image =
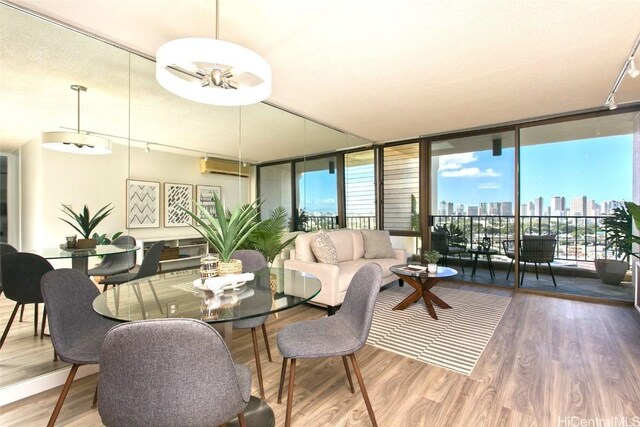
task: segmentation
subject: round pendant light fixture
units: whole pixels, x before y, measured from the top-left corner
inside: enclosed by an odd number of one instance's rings
[[[174,40],[164,44],[156,51],[156,79],[163,88],[176,95],[199,103],[226,106],[237,106],[257,103],[269,97],[271,93],[271,68],[264,58],[247,48],[218,39],[219,27],[219,8],[216,0],[216,39],[198,38],[186,38]]]
[[[43,147],[48,149],[70,153],[81,154],[102,155],[111,153],[111,145],[109,140],[101,137],[80,132],[80,92],[86,92],[88,88],[78,85],[72,85],[71,89],[77,92],[77,132],[43,132],[41,136]]]

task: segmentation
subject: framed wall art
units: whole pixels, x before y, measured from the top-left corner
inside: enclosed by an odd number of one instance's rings
[[[214,195],[221,199],[221,186],[196,185],[196,202],[206,209],[209,214],[215,217],[216,216],[214,200]],[[204,215],[199,211],[200,218],[204,219]]]
[[[126,190],[127,198],[126,204],[127,214],[127,228],[156,228],[160,227],[160,183],[157,182],[127,179],[126,181],[127,191]]]
[[[193,185],[188,184],[164,183],[164,200],[165,204],[164,227],[176,227],[192,225],[193,220],[182,208],[193,210]]]

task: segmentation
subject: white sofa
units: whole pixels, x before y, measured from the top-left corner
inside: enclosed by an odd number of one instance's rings
[[[390,266],[406,263],[405,249],[393,249],[395,258],[383,258],[365,259],[365,250],[363,234],[358,230],[338,230],[327,232],[336,249],[338,265],[318,262],[311,248],[311,242],[317,236],[317,232],[297,235],[295,242],[295,249],[290,251],[290,259],[284,261],[284,268],[306,272],[312,274],[322,282],[322,288],[320,292],[311,302],[326,306],[330,314],[334,313],[336,307],[342,304],[347,289],[352,278],[357,270],[363,265],[374,262],[380,265],[383,269],[383,286],[399,278],[388,270]]]

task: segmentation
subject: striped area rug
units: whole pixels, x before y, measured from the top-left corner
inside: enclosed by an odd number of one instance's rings
[[[450,305],[453,309],[442,309],[434,305],[439,320],[430,317],[422,299],[405,310],[394,311],[391,309],[414,290],[407,284],[401,288],[392,288],[379,293],[376,303],[372,326],[367,344],[427,363],[439,366],[469,376],[494,332],[511,299],[507,297],[440,287],[433,287],[431,291]]]

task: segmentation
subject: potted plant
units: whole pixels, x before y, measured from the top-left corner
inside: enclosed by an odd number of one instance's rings
[[[287,222],[287,213],[285,208],[281,206],[272,211],[270,217],[264,220],[258,222],[257,226],[249,236],[244,245],[245,248],[257,250],[263,254],[270,269],[275,258],[288,246],[295,240],[296,236],[289,239],[283,240],[283,237],[286,230]],[[270,281],[272,292],[275,292],[277,279],[274,274],[270,274]]]
[[[250,204],[236,207],[228,216],[225,212],[224,207],[219,197],[214,193],[215,218],[202,205],[195,203],[196,209],[195,213],[185,208],[181,208],[201,227],[194,225],[191,226],[206,239],[210,247],[218,253],[221,260],[219,268],[219,274],[237,274],[242,272],[242,264],[240,260],[230,258],[234,251],[239,248],[248,237],[258,226],[260,222],[257,222],[259,201],[257,200]]]
[[[429,250],[431,251],[426,251],[423,253],[423,257],[425,261],[427,264],[427,269],[429,273],[436,273],[437,271],[437,263],[442,255],[437,251],[435,250]]]
[[[83,239],[77,239],[77,248],[80,249],[96,248],[96,240],[91,238],[91,234],[96,227],[110,214],[113,209],[110,203],[97,210],[99,211],[92,217],[86,204],[81,212],[79,213],[74,212],[70,207],[64,204],[61,205],[61,211],[71,219],[69,220],[63,218],[59,218],[80,233]],[[72,221],[71,220],[75,221],[75,225]]]
[[[624,278],[629,268],[629,259],[631,255],[640,258],[639,254],[633,252],[633,244],[640,244],[640,236],[633,235],[633,223],[635,222],[636,228],[640,228],[640,206],[632,202],[624,202],[622,203],[617,203],[612,215],[606,217],[602,222],[605,235],[605,250],[611,250],[616,259],[596,259],[594,262],[596,270],[602,282],[608,284],[618,285]]]

